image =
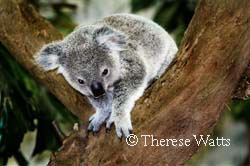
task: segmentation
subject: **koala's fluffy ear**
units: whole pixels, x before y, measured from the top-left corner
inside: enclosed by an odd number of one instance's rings
[[[52,70],[58,68],[59,66],[59,57],[62,53],[62,48],[60,44],[58,43],[52,43],[44,46],[38,53],[35,58],[36,63],[46,71]]]
[[[99,43],[100,45],[104,44],[109,48],[112,50],[120,51],[125,49],[125,47],[126,41],[125,36],[118,32],[113,31],[111,28],[107,27],[103,27],[99,29],[94,33],[94,37],[98,44]]]

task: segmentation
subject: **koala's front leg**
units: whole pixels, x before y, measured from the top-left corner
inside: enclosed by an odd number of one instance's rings
[[[112,100],[112,96],[113,95],[109,94],[108,95],[98,99],[89,98],[89,100],[96,110],[96,111],[89,119],[89,124],[88,129],[89,133],[91,130],[94,134],[95,133],[99,132],[100,129],[102,124],[107,121],[107,120],[110,116],[112,107],[111,106]]]
[[[102,124],[108,119],[111,113],[111,109],[101,110],[97,109],[96,111],[97,112],[93,114],[89,119],[89,124],[88,129],[89,133],[91,130],[94,134],[95,133],[99,132],[100,129]]]
[[[126,137],[129,135],[132,130],[132,127],[130,113],[134,104],[133,104],[134,102],[130,100],[123,98],[119,98],[122,100],[118,100],[114,101],[114,103],[112,111],[109,119],[106,124],[106,128],[109,130],[111,129],[111,125],[114,123],[116,131],[118,138],[120,138],[121,139],[123,135]]]
[[[116,132],[119,139],[123,138],[121,137],[123,136],[127,137],[132,131],[131,117],[130,114],[131,110],[132,110],[136,100],[142,95],[145,88],[146,88],[146,84],[144,83],[139,85],[139,87],[133,88],[135,87],[130,87],[121,85],[121,87],[117,88],[114,92],[112,110],[111,115],[109,119],[106,124],[106,128],[109,129],[111,128],[111,124],[114,123],[115,125]]]

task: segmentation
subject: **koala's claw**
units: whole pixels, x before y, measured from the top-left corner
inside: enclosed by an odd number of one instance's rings
[[[96,135],[100,130],[100,126],[102,125],[93,125],[90,121],[88,128],[88,133],[93,132],[93,135]]]
[[[123,136],[126,137],[131,133],[132,133],[132,127],[131,122],[129,118],[123,118],[121,119],[113,120],[113,118],[110,118],[107,123],[106,126],[107,130],[110,130],[111,129],[111,125],[114,124],[115,124],[115,127],[118,138],[121,140]]]
[[[117,138],[121,141],[119,142],[122,142],[122,137],[123,136]]]
[[[107,129],[106,127],[106,133],[110,133],[111,129]]]
[[[106,133],[109,133],[112,129],[114,123],[109,124],[109,126],[106,122]]]
[[[94,113],[89,119],[88,123],[89,121],[89,123],[94,119],[95,115]]]
[[[111,130],[112,127],[114,123],[114,121],[112,121],[109,119],[106,124],[106,128],[109,130]]]
[[[126,136],[121,129],[120,131],[118,132],[122,134],[118,136],[118,139],[122,142],[123,135],[125,138],[128,137],[131,133],[132,135],[132,129],[129,129],[128,132],[129,134]]]
[[[93,135],[98,135],[96,134],[100,131],[101,125],[102,125],[104,121],[100,115],[96,113],[89,118],[88,133],[91,132],[93,132]]]
[[[133,134],[133,130],[131,128],[129,131],[129,135],[132,134]]]
[[[128,135],[129,137],[130,131],[133,129],[130,129],[122,127],[117,127],[116,130],[117,135],[119,139],[123,137],[124,135],[125,139]]]

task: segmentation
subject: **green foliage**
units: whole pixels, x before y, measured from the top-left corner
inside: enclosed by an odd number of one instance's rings
[[[154,5],[161,0],[131,0],[132,13],[133,12],[138,12],[138,11],[149,7]]]
[[[76,26],[76,25],[72,19],[72,17],[77,7],[76,5],[69,3],[64,0],[60,0],[54,1],[47,0],[43,1],[39,0],[28,0],[28,2],[32,4],[37,10],[38,11],[48,11],[44,13],[53,13],[49,16],[47,16],[47,19],[61,32],[66,35],[67,34],[74,30],[74,29]]]
[[[147,1],[141,0],[132,0],[131,3],[133,12],[136,12],[142,9],[144,9],[156,4],[156,2],[159,2],[160,4],[154,16],[154,21],[156,22],[166,29],[166,30],[174,35],[176,39],[177,44],[179,45],[186,29],[193,15],[196,3],[196,1],[194,0],[185,0],[187,1],[181,0],[166,0],[162,1],[158,0]]]
[[[7,161],[8,157],[14,156],[19,164],[20,165],[27,165],[27,163],[19,149],[25,133],[31,131],[37,130],[37,135],[35,148],[33,155],[40,153],[46,149],[55,151],[60,147],[61,143],[52,125],[52,121],[55,120],[65,123],[66,122],[71,124],[76,121],[76,118],[71,114],[58,102],[56,98],[49,94],[46,89],[38,85],[26,71],[18,64],[15,61],[6,49],[0,44],[0,120],[0,165],[5,165]]]
[[[49,19],[50,22],[59,30],[64,34],[68,34],[73,31],[76,26],[76,24],[72,22],[71,16],[70,14],[62,11],[58,11],[54,17],[50,18]]]
[[[245,121],[249,128],[250,126],[250,110],[249,112],[250,105],[250,101],[248,100],[245,101],[241,100],[234,100],[236,101],[232,101],[230,105],[231,109],[231,111],[230,111],[232,115],[235,120],[240,120]]]
[[[179,45],[181,40],[188,25],[193,15],[195,6],[195,1],[191,0],[188,1],[178,0],[169,1],[171,0],[167,1],[164,1],[164,2],[160,7],[156,13],[156,14],[153,19],[170,32],[174,34],[175,35],[177,44]]]

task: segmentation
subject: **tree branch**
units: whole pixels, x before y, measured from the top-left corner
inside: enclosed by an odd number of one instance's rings
[[[225,1],[203,0],[198,4],[193,18],[186,32],[178,53],[177,57],[163,77],[155,83],[145,92],[144,96],[140,98],[132,112],[132,121],[134,129],[134,133],[138,136],[139,140],[138,144],[133,147],[128,146],[125,141],[121,142],[117,139],[114,131],[110,134],[105,134],[103,129],[99,136],[89,136],[88,138],[82,130],[74,133],[69,137],[65,139],[63,147],[57,154],[52,157],[50,165],[114,165],[118,164],[157,165],[184,165],[199,147],[194,139],[193,135],[205,135],[210,133],[218,120],[221,112],[225,109],[225,104],[231,97],[242,75],[250,61],[250,33],[249,28],[250,8],[250,1],[246,0],[238,1],[231,0]],[[24,67],[29,71],[55,95],[67,108],[80,117],[85,125],[90,112],[90,106],[82,96],[71,88],[68,85],[61,76],[57,76],[54,72],[46,73],[42,72],[33,62],[33,55],[40,49],[42,45],[51,41],[63,38],[47,21],[40,17],[32,7],[13,0],[0,0],[0,40]],[[190,139],[190,146],[169,146],[165,147],[149,146],[144,146],[144,139],[140,137],[143,134],[153,135],[156,139],[165,139],[169,138],[182,139]]]
[[[86,122],[88,115],[91,109],[91,107],[81,94],[75,92],[62,77],[54,72],[45,73],[35,65],[33,56],[44,44],[52,42],[52,41],[61,40],[63,37],[48,21],[39,15],[32,5],[27,4],[25,0],[0,0],[0,39],[1,43],[5,46],[21,65],[22,65],[39,80],[39,82],[46,86],[69,110],[80,117],[80,119]]]

